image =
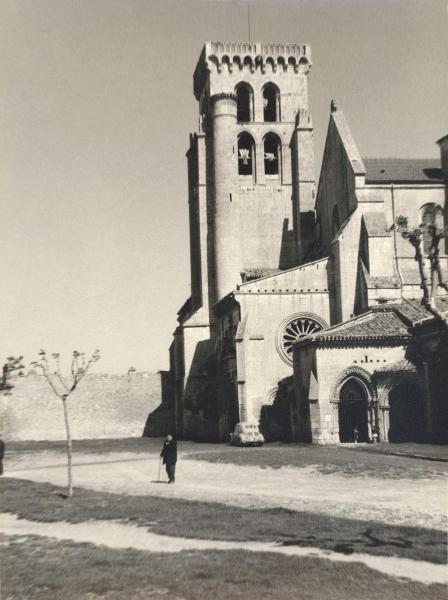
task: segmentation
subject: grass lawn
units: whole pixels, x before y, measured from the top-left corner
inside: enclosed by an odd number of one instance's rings
[[[278,469],[285,466],[298,467],[315,466],[321,474],[339,473],[344,475],[365,476],[372,476],[386,479],[400,479],[404,478],[419,479],[430,477],[445,477],[448,473],[448,463],[424,460],[372,451],[367,446],[353,447],[348,448],[289,444],[270,444],[259,448],[247,448],[227,447],[223,446],[189,454],[183,459],[205,461],[215,463],[229,463],[239,465]]]
[[[275,443],[267,444],[260,448],[238,448],[223,444],[197,443],[189,441],[179,441],[178,446],[184,460],[193,460],[277,469],[287,466],[298,467],[315,466],[321,474],[339,473],[350,476],[371,476],[390,479],[400,479],[404,477],[411,479],[421,479],[429,477],[446,477],[448,473],[448,463],[441,460],[424,460],[407,456],[396,456],[391,452],[399,452],[431,456],[442,459],[448,455],[448,448],[444,446],[432,446],[421,444],[393,444],[361,445],[357,447],[321,446]],[[147,455],[159,455],[161,448],[161,440],[156,438],[126,438],[126,439],[73,440],[73,452],[76,459],[76,454],[108,455],[112,453],[129,453]],[[25,441],[23,442],[8,442],[7,447],[7,454],[11,456],[40,452],[48,452],[65,453],[65,441]]]
[[[422,528],[391,526],[374,522],[335,518],[315,513],[292,511],[281,508],[254,510],[225,505],[149,496],[132,496],[99,492],[78,488],[72,499],[62,499],[59,494],[66,491],[46,483],[39,483],[3,477],[0,481],[0,511],[17,514],[21,517],[36,521],[52,522],[57,521],[80,522],[90,520],[116,520],[135,523],[149,528],[156,533],[178,536],[222,540],[236,540],[272,541],[305,546],[312,546],[344,553],[361,552],[378,555],[403,557],[443,564],[446,560],[446,537],[445,532]]]
[[[378,600],[445,600],[445,586],[437,585],[429,586],[385,576],[360,564],[333,563],[315,558],[297,558],[240,551],[232,552],[186,552],[164,555],[131,550],[119,551],[87,544],[79,544],[29,536],[16,536],[9,539],[10,543],[0,548],[3,581],[2,590],[4,600],[167,600],[209,600],[213,599],[288,600]]]
[[[113,452],[121,452],[144,453],[160,451],[161,447],[161,439],[135,437],[134,438],[100,439],[73,440],[73,449],[74,453],[78,452],[97,454],[107,454]],[[22,441],[8,442],[5,449],[10,453],[25,453],[44,451],[60,452],[63,453],[66,451],[66,442],[62,440],[60,441]]]

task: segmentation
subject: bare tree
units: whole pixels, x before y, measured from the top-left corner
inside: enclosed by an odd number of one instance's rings
[[[414,257],[418,265],[422,291],[423,295],[422,302],[434,316],[448,328],[448,317],[436,307],[436,297],[440,288],[448,293],[448,283],[444,280],[440,263],[440,243],[447,235],[448,231],[447,227],[439,227],[435,224],[422,224],[412,229],[409,227],[407,217],[399,216],[392,227],[406,240],[413,246],[415,253]],[[428,254],[426,259],[422,251],[422,242],[425,234],[429,237],[430,241]],[[429,274],[427,267],[429,262]]]
[[[2,375],[0,383],[0,391],[8,391],[14,387],[10,382],[10,376],[11,372],[24,369],[24,365],[22,364],[23,356],[15,357],[10,355],[6,360],[2,368]]]
[[[71,362],[71,377],[64,378],[61,373],[60,364],[60,353],[52,353],[50,361],[45,350],[39,350],[39,360],[30,363],[35,367],[41,370],[43,376],[56,396],[62,401],[66,431],[67,453],[68,479],[68,495],[70,498],[73,494],[72,459],[72,441],[69,421],[67,401],[70,395],[73,393],[92,365],[100,359],[99,350],[95,350],[87,361],[85,354],[74,350]]]

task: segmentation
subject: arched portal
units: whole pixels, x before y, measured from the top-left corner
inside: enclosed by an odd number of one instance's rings
[[[342,385],[339,395],[339,434],[341,443],[356,442],[369,442],[368,417],[368,394],[366,389],[358,379],[350,378]]]

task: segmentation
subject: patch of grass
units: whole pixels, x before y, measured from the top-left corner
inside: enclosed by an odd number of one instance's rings
[[[242,599],[249,600],[350,600],[377,600],[378,596],[383,600],[445,600],[445,588],[441,585],[426,585],[386,576],[358,563],[337,563],[315,558],[300,558],[240,551],[226,552],[212,551],[204,552],[194,551],[171,554],[156,554],[132,550],[114,550],[87,544],[79,544],[29,536],[10,539],[10,545],[1,547],[1,559],[3,580],[2,589],[5,600],[121,600],[125,599],[178,600]]]
[[[420,479],[434,477],[445,477],[448,473],[448,463],[429,461],[370,450],[373,445],[346,448],[338,446],[320,446],[289,444],[271,444],[258,448],[238,448],[227,446],[208,449],[185,456],[184,459],[210,462],[224,464],[222,463],[277,469],[284,467],[302,468],[308,466],[315,466],[321,474],[337,473],[349,476],[361,476],[376,477],[384,479]]]
[[[442,462],[443,458],[448,456],[448,447],[420,444],[389,444],[361,445],[349,447],[333,446],[315,446],[307,444],[295,444],[274,443],[266,444],[261,448],[235,448],[226,444],[198,443],[190,441],[180,441],[177,446],[185,459],[277,469],[287,466],[296,467],[315,466],[322,474],[339,473],[357,476],[364,475],[392,479],[403,478],[404,472],[407,478],[416,479],[431,477],[442,477],[448,475],[448,462]],[[159,455],[163,441],[159,438],[140,438],[111,439],[73,440],[73,454],[87,454],[100,455],[114,453],[128,453],[150,455]],[[26,455],[30,453],[45,452],[66,453],[65,441],[24,441],[7,443],[7,455]],[[431,457],[435,460],[428,461],[415,458],[409,455],[419,455]],[[404,456],[393,455],[398,452]]]
[[[412,457],[420,457],[436,461],[448,461],[448,444],[429,444],[412,442],[400,443],[384,443],[374,444],[363,446],[359,446],[359,450],[366,451],[375,452],[383,454],[400,454]]]
[[[112,439],[97,439],[73,440],[73,449],[74,453],[107,454],[113,452],[121,452],[144,453],[160,451],[161,443],[161,439],[136,437],[134,438]],[[56,441],[25,441],[7,442],[6,449],[8,453],[22,453],[27,454],[31,452],[40,452],[47,451],[61,453],[66,453],[66,443],[63,439]]]
[[[158,533],[175,536],[223,540],[244,540],[273,541],[345,552],[362,552],[378,555],[404,557],[441,564],[446,561],[446,536],[444,532],[430,529],[393,526],[373,522],[330,517],[325,515],[287,510],[282,508],[258,509],[247,509],[219,504],[144,496],[131,496],[107,493],[77,488],[72,499],[63,499],[59,496],[61,489],[46,483],[37,483],[24,480],[3,478],[0,482],[0,504],[2,512],[9,512],[31,520],[48,522],[65,521],[74,523],[90,520],[116,520],[145,526]]]

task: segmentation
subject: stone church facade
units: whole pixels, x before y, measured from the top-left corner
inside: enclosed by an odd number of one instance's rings
[[[322,442],[348,441],[349,434],[339,429],[354,427],[356,419],[335,417],[342,403],[330,399],[343,388],[343,394],[361,398],[357,385],[374,385],[356,377],[367,364],[381,365],[381,381],[391,377],[395,365],[403,364],[404,381],[412,371],[406,352],[413,322],[405,319],[397,306],[420,295],[420,279],[411,248],[389,228],[397,215],[407,216],[411,223],[442,221],[446,218],[448,137],[440,140],[443,170],[437,160],[362,159],[342,112],[333,102],[319,182],[315,181],[312,120],[308,100],[308,78],[312,55],[307,45],[207,42],[203,48],[194,75],[194,92],[199,105],[199,131],[191,136],[188,158],[191,282],[191,296],[178,312],[178,324],[170,350],[170,370],[162,374],[166,391],[163,404],[154,414],[152,431],[159,434],[170,429],[183,438],[226,440],[237,421],[258,421],[267,438]],[[382,347],[372,332],[354,352],[337,344],[321,359],[321,345],[327,343],[326,333],[373,309],[373,321],[395,321]],[[390,428],[385,420],[373,419],[365,408],[362,434],[365,438],[382,429],[381,439],[388,439]],[[364,403],[372,407],[373,390]],[[346,387],[341,373],[353,382]],[[447,255],[440,257],[446,267]]]

